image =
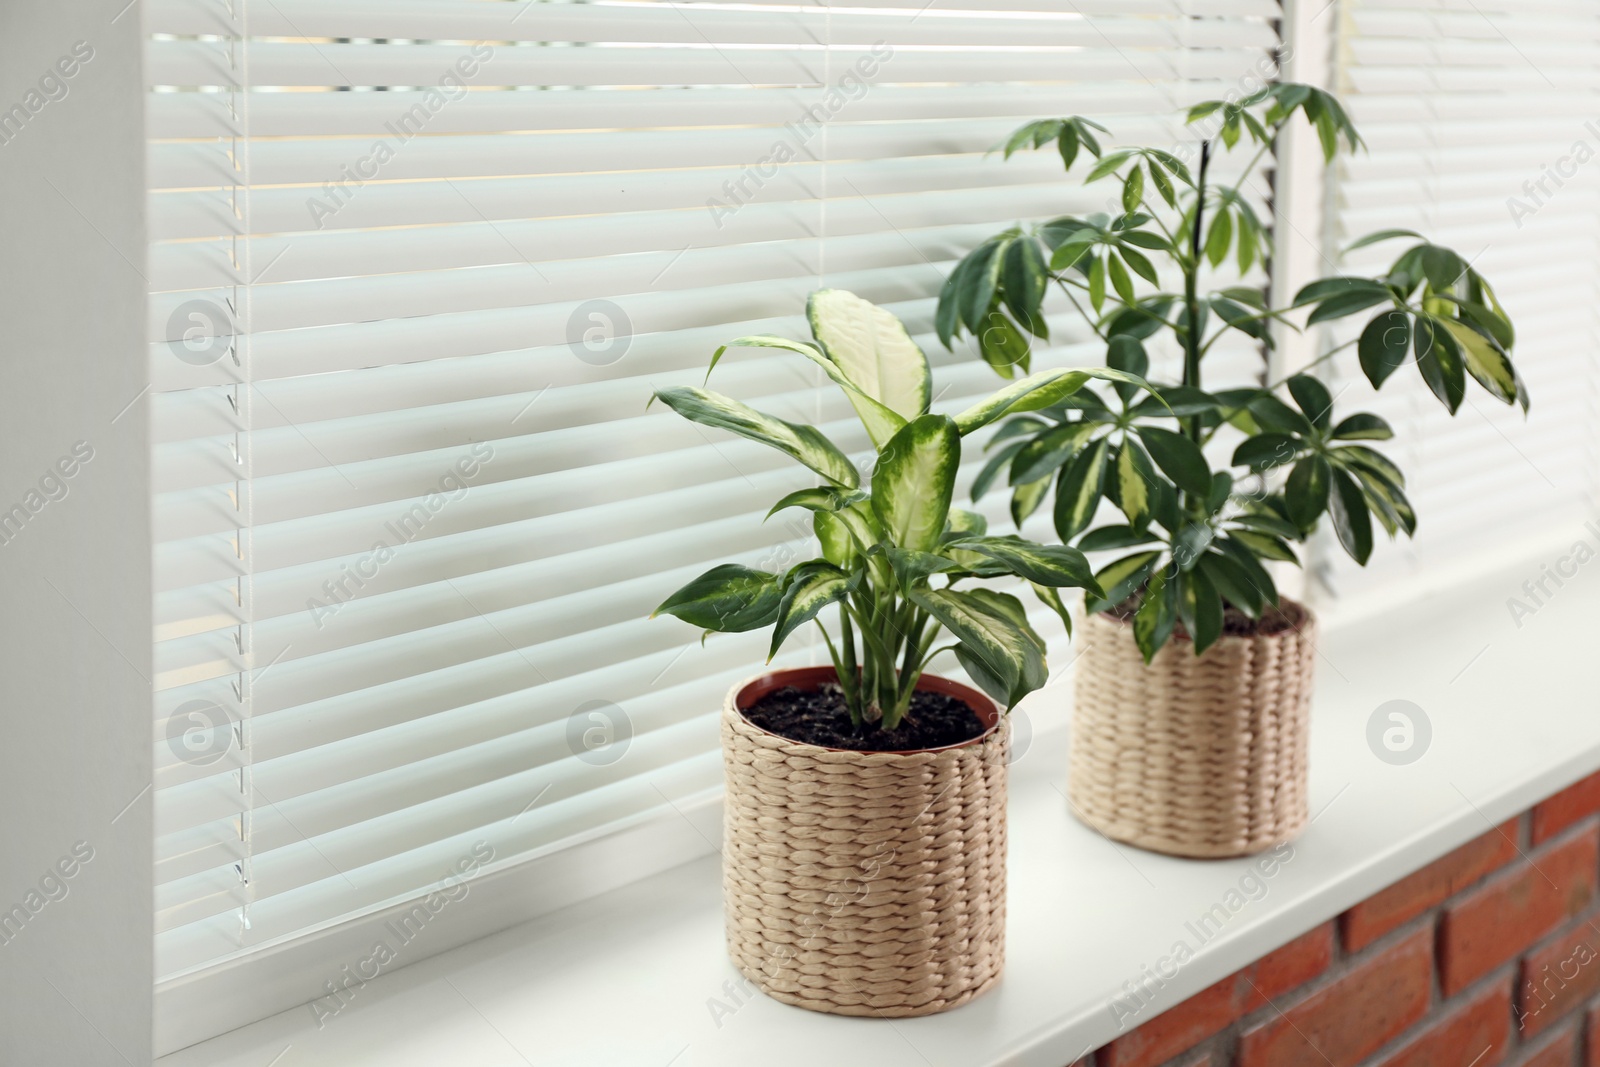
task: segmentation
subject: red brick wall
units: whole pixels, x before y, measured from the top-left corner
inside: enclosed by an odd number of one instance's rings
[[[1414,873],[1257,962],[1123,1035],[1080,1062],[1086,1067],[1600,1067],[1600,774],[1596,774]]]

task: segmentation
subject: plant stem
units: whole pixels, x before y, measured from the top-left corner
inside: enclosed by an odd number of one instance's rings
[[[1274,393],[1285,385],[1290,378],[1306,372],[1330,359],[1341,351],[1358,343],[1359,338],[1339,345],[1277,381],[1262,387],[1254,392],[1247,402],[1220,411],[1221,423],[1207,436],[1206,442],[1226,424],[1229,419],[1246,409],[1249,403],[1260,398]]]
[[[1075,308],[1090,326],[1093,331],[1103,340],[1107,340],[1106,336],[1098,324],[1094,316],[1090,315],[1080,304],[1072,292],[1067,279],[1061,275],[1056,275],[1056,280]]]
[[[1200,163],[1197,176],[1196,199],[1193,227],[1190,237],[1191,251],[1191,263],[1185,273],[1185,298],[1188,320],[1184,334],[1185,354],[1184,385],[1196,388],[1201,388],[1198,283],[1198,274],[1200,268],[1206,182],[1210,156],[1210,141],[1202,141]],[[1189,422],[1189,436],[1198,443],[1199,439],[1200,419],[1192,418]]]
[[[864,720],[864,705],[861,692],[861,678],[857,664],[854,632],[849,613],[842,601],[839,608],[843,668],[839,681],[846,698],[853,725],[859,728]]]
[[[1198,276],[1202,259],[1201,248],[1207,175],[1210,158],[1210,141],[1202,139],[1200,162],[1197,175],[1196,200],[1192,232],[1190,236],[1191,261],[1185,268],[1185,294],[1187,321],[1184,333],[1185,359],[1183,384],[1192,388],[1201,388],[1201,346],[1198,289]],[[1193,416],[1183,422],[1186,434],[1197,446],[1203,442],[1203,426],[1201,416]],[[1200,519],[1204,519],[1205,503],[1202,498],[1184,500],[1186,510]]]

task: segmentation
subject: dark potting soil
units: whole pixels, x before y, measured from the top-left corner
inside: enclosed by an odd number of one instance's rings
[[[879,729],[876,724],[866,723],[859,731],[853,726],[838,683],[830,683],[808,691],[785,686],[766,695],[744,712],[747,719],[758,727],[788,739],[823,747],[863,751],[903,751],[943,747],[968,741],[981,735],[986,727],[968,705],[951,696],[919,690],[913,694],[908,713],[893,730]]]
[[[1285,597],[1280,599],[1280,607],[1265,606],[1258,619],[1253,619],[1232,605],[1226,605],[1224,611],[1223,634],[1233,636],[1267,636],[1301,628],[1308,619],[1308,611],[1304,606]],[[1130,623],[1143,601],[1143,590],[1109,610],[1107,614]],[[1174,637],[1184,640],[1192,640],[1181,620],[1174,626]]]

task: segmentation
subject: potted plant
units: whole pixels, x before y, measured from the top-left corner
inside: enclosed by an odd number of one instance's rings
[[[1116,371],[1050,371],[1019,381],[955,416],[930,412],[930,372],[924,355],[895,316],[846,291],[822,290],[807,301],[812,343],[769,336],[742,337],[714,353],[712,368],[730,346],[785,349],[811,360],[846,394],[874,447],[866,474],[816,427],[782,421],[720,394],[693,387],[660,389],[655,396],[685,418],[779,449],[820,477],[821,484],[785,495],[772,509],[807,508],[822,554],[777,574],[730,563],[715,567],[674,593],[658,608],[710,633],[771,629],[769,659],[808,622],[820,628],[832,665],[758,673],[729,692],[721,721],[727,788],[723,857],[728,946],[734,963],[757,987],[787,1004],[847,1015],[912,1016],[947,1010],[982,992],[998,979],[1004,956],[1007,731],[1001,727],[1005,710],[1046,681],[1045,645],[1015,595],[971,583],[990,578],[1021,579],[1069,625],[1059,588],[1099,589],[1080,550],[987,534],[981,516],[951,506],[964,437],[1010,412],[1044,409],[1072,396],[1091,376],[1137,386],[1141,379]],[[925,672],[931,662],[950,652],[983,692]],[[835,608],[831,630],[821,613]]]
[[[1393,436],[1384,419],[1364,412],[1336,418],[1329,390],[1309,371],[1350,345],[1374,388],[1410,361],[1452,415],[1472,380],[1500,402],[1528,406],[1528,395],[1511,361],[1514,327],[1488,282],[1461,256],[1406,229],[1374,232],[1349,248],[1398,239],[1415,240],[1381,277],[1333,276],[1304,286],[1288,308],[1271,308],[1261,284],[1243,284],[1254,264],[1266,265],[1271,242],[1244,186],[1297,110],[1313,125],[1330,164],[1342,139],[1352,151],[1362,142],[1337,101],[1321,89],[1277,83],[1236,102],[1213,101],[1191,108],[1187,119],[1210,124],[1194,171],[1172,153],[1152,148],[1101,149],[1095,123],[1077,116],[1033,122],[1015,131],[1003,150],[1054,146],[1067,167],[1092,159],[1084,182],[1117,181],[1120,213],[1060,218],[999,233],[960,260],[941,293],[936,320],[944,344],[970,330],[983,357],[1007,377],[1027,365],[1029,337],[1049,338],[1043,301],[1051,286],[1061,290],[1105,343],[1107,365],[1144,377],[1151,346],[1168,336],[1182,357],[1181,381],[1154,385],[1155,398],[1123,382],[1008,420],[989,444],[998,450],[974,485],[974,499],[1005,474],[1018,527],[1054,491],[1054,524],[1061,541],[1089,552],[1122,553],[1097,572],[1075,683],[1069,797],[1077,817],[1110,837],[1175,855],[1220,856],[1257,852],[1295,836],[1307,824],[1307,712],[1314,664],[1315,618],[1305,606],[1279,596],[1265,561],[1299,562],[1295,551],[1328,515],[1343,550],[1364,566],[1372,550],[1374,522],[1392,536],[1417,528],[1401,471],[1370,444]],[[1203,374],[1207,352],[1232,331],[1271,348],[1271,324],[1304,307],[1307,327],[1360,314],[1367,320],[1356,339],[1331,349],[1309,367],[1259,388],[1207,391]],[[1219,184],[1209,172],[1214,152],[1242,144],[1255,150],[1237,181]],[[1214,445],[1229,426],[1244,434],[1225,463]],[[1103,500],[1120,515],[1101,520]]]

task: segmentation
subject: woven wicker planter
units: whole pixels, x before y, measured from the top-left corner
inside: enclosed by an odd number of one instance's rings
[[[917,688],[946,693],[966,702],[990,728],[984,735],[959,746],[905,753],[836,750],[788,740],[752,725],[740,711],[779,687],[813,688],[837,678],[831,667],[781,671],[753,678],[730,691],[721,720],[727,787],[723,856],[727,940],[732,961],[753,984],[777,1000],[813,1010],[845,1015],[903,1017],[943,1012],[977,996],[999,980],[1003,965],[1005,902],[1007,732],[997,706],[975,690],[925,674]]]
[[[1307,736],[1317,623],[1307,608],[1301,628],[1263,636],[1224,636],[1197,658],[1188,639],[1176,636],[1145,666],[1128,623],[1102,613],[1089,617],[1081,635],[1085,646],[1077,665],[1068,793],[1077,818],[1111,838],[1155,851],[1189,857],[1224,857],[1255,853],[1296,837],[1307,824]]]

